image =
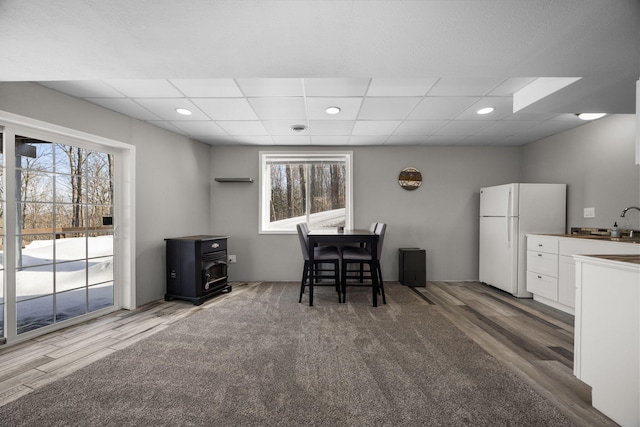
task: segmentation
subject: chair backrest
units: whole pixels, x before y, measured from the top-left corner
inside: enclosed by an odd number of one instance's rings
[[[301,249],[304,260],[309,260],[308,243],[308,238],[307,236],[308,232],[308,228],[306,223],[300,223],[296,225],[296,226],[301,247]]]
[[[375,232],[379,236],[377,246],[377,255],[379,261],[380,259],[382,254],[382,250],[386,228],[386,224],[384,223],[377,223],[376,229]]]
[[[307,235],[309,231],[309,227],[307,223],[306,222],[302,222],[298,224],[302,227],[302,228],[305,234],[306,235]]]
[[[377,222],[373,222],[373,224],[372,222],[369,228],[369,231],[374,232],[375,232],[378,224]]]

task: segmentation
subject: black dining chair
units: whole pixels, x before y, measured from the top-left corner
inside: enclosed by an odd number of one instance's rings
[[[342,247],[342,273],[341,277],[342,297],[342,301],[346,302],[346,286],[368,286],[373,287],[373,274],[378,282],[378,293],[381,294],[384,304],[386,304],[386,300],[380,264],[380,261],[386,228],[386,223],[377,223],[375,229],[375,233],[378,234],[377,252],[376,257],[372,257],[371,248],[366,247],[362,248],[348,246]],[[349,264],[355,264],[361,267],[357,270],[349,270]],[[368,265],[368,271],[364,271],[363,265]],[[365,279],[371,282],[365,284]]]
[[[305,222],[296,226],[301,247],[304,263],[299,299],[299,303],[302,302],[302,297],[304,293],[305,287],[310,287],[309,298],[309,305],[313,307],[313,286],[333,286],[338,294],[339,302],[341,302],[340,292],[339,273],[340,254],[335,246],[322,246],[314,247],[314,265],[311,265],[309,254],[308,228]],[[333,283],[322,282],[323,279],[333,279]],[[314,276],[316,280],[311,281]],[[328,265],[334,268],[327,268]]]

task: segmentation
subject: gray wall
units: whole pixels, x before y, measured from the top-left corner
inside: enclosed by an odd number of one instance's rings
[[[616,220],[621,228],[640,229],[640,212],[634,210],[629,212],[625,218],[620,218],[621,211],[628,206],[640,206],[640,166],[635,164],[635,115],[616,115],[603,118],[555,136],[522,147],[522,172],[523,180],[530,182],[542,181],[568,183],[568,227],[586,227],[611,228]],[[584,207],[595,207],[596,218],[583,218]]]
[[[136,146],[136,261],[137,301],[138,305],[162,298],[165,290],[164,238],[182,235],[206,233],[209,228],[210,189],[209,180],[209,146],[183,137],[32,83],[0,83],[0,110],[109,138]]]
[[[406,146],[399,147],[284,147],[287,151],[321,150],[354,151],[354,226],[367,228],[374,221],[387,223],[382,262],[384,279],[398,280],[398,247],[420,247],[427,250],[427,280],[472,280],[478,277],[478,218],[479,187],[517,181],[520,177],[520,148],[426,147]],[[211,166],[212,179],[211,196],[212,203],[211,210],[212,228],[216,233],[230,234],[229,251],[237,255],[238,263],[230,265],[230,275],[233,280],[249,281],[258,280],[299,280],[301,273],[301,256],[297,235],[259,235],[258,230],[259,150],[273,151],[273,147],[221,147],[212,147]],[[417,167],[423,174],[423,185],[415,191],[405,191],[398,185],[397,178],[400,171],[407,166]],[[212,180],[216,177],[254,177],[254,183],[217,183]]]
[[[333,149],[354,151],[355,226],[365,227],[372,221],[385,221],[389,227],[382,260],[385,279],[396,280],[398,275],[397,249],[401,247],[421,247],[427,250],[428,280],[475,280],[478,276],[478,192],[480,187],[511,182],[564,182],[569,184],[568,216],[570,226],[610,227],[616,219],[621,226],[640,229],[640,214],[632,210],[626,220],[618,217],[623,207],[640,204],[640,167],[634,164],[635,115],[609,117],[523,147],[506,148],[492,147],[306,147],[301,150]],[[165,286],[164,237],[208,233],[231,235],[230,250],[238,256],[238,263],[230,266],[232,280],[299,280],[301,272],[300,249],[295,235],[258,235],[258,152],[262,149],[299,149],[295,147],[210,147],[31,83],[0,83],[0,110],[48,122],[131,144],[136,146],[136,220],[137,304],[162,298]],[[423,175],[423,186],[414,192],[402,190],[397,183],[397,174],[406,166],[418,167]],[[257,182],[247,184],[214,182],[213,177],[253,177]],[[583,207],[596,207],[596,219],[582,219]]]

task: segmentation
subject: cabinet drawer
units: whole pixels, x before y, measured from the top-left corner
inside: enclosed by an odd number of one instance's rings
[[[553,277],[557,277],[558,273],[558,255],[548,253],[533,251],[527,251],[527,264],[526,269],[529,271]]]
[[[557,278],[535,273],[528,270],[527,275],[527,291],[539,296],[547,298],[556,302],[558,298],[558,283]]]
[[[537,237],[527,237],[527,249],[533,251],[543,252],[547,253],[558,254],[558,249],[559,245],[558,243],[558,239]]]

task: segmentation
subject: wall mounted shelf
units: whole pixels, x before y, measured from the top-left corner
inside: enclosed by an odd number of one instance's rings
[[[251,183],[253,182],[253,178],[213,178],[218,182],[242,182]]]

